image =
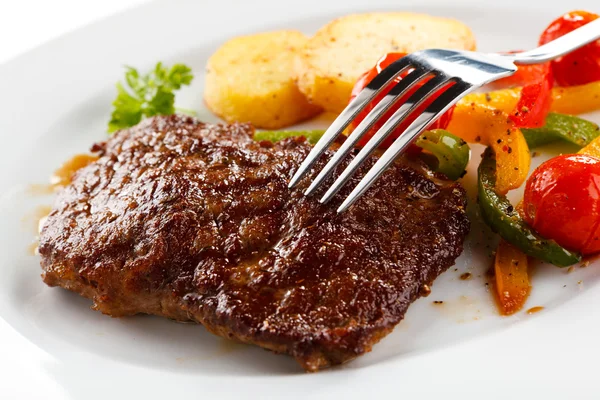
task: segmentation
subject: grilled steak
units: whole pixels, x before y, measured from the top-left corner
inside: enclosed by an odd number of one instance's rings
[[[119,132],[101,145],[100,160],[78,171],[70,184],[59,195],[41,233],[39,248],[44,281],[51,286],[60,286],[92,299],[96,310],[115,317],[144,313],[203,324],[212,333],[293,356],[309,372],[349,360],[366,352],[400,322],[408,307],[459,256],[469,225],[465,210],[465,193],[460,186],[435,174],[417,161],[400,158],[348,212],[336,214],[336,207],[358,180],[354,178],[333,204],[324,205],[301,194],[309,179],[290,191],[286,184],[311,147],[301,138],[290,138],[275,144],[252,140],[253,130],[249,125],[209,125],[188,117],[171,116],[151,118],[130,129]]]

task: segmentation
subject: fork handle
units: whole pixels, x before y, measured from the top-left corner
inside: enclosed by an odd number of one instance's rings
[[[595,40],[600,39],[600,18],[572,31],[567,34],[537,48],[524,52],[514,54],[504,55],[511,59],[514,63],[520,65],[537,64],[550,61],[579,48]]]

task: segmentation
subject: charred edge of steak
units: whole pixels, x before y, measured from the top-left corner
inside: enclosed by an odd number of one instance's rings
[[[313,371],[350,360],[366,352],[400,322],[410,304],[421,295],[421,290],[455,262],[469,228],[464,189],[433,173],[418,161],[402,158],[389,168],[369,191],[345,213],[337,214],[335,209],[377,159],[374,155],[330,204],[322,205],[314,198],[301,194],[324,161],[295,190],[287,190],[287,182],[311,148],[302,138],[290,138],[275,144],[252,141],[253,129],[246,125],[209,125],[185,116],[154,117],[130,129],[118,132],[96,149],[102,158],[77,172],[72,183],[60,193],[41,233],[39,248],[44,281],[51,286],[60,286],[94,300],[94,309],[115,317],[143,313],[159,315],[181,321],[196,321],[215,334],[294,356],[305,370]]]

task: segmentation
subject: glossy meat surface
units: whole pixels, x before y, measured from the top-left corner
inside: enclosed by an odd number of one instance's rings
[[[290,138],[275,144],[252,141],[253,129],[246,125],[209,125],[188,117],[172,116],[152,118],[131,129],[118,132],[102,145],[100,160],[78,171],[72,182],[59,195],[41,233],[40,250],[44,281],[51,286],[60,286],[93,299],[95,309],[115,317],[142,313],[155,314],[183,321],[197,321],[216,334],[291,355],[309,372],[349,360],[366,352],[402,319],[409,305],[459,256],[469,225],[465,210],[465,192],[457,183],[446,181],[417,162],[401,159],[348,211],[338,216],[335,211],[343,196],[358,182],[356,177],[331,204],[323,205],[301,194],[308,184],[306,178],[296,190],[287,190],[287,182],[311,147],[301,138]]]

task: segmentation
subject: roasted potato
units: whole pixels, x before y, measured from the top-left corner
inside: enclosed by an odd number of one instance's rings
[[[411,52],[427,48],[444,48],[474,50],[476,46],[474,36],[467,26],[456,20],[420,14],[396,12],[351,15],[334,20],[319,30],[314,37],[310,39],[301,51],[295,65],[295,70],[298,86],[312,103],[322,107],[327,111],[340,112],[347,105],[353,86],[361,74],[373,67],[381,56],[389,52]]]
[[[223,45],[211,56],[207,64],[204,99],[208,108],[228,122],[249,122],[258,128],[275,129],[285,127],[314,116],[323,110],[320,107],[310,104],[296,86],[293,76],[293,66],[298,50],[306,44],[308,38],[299,31],[278,31],[234,38]]]

